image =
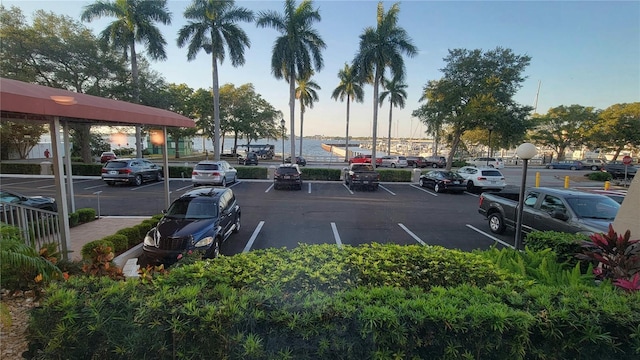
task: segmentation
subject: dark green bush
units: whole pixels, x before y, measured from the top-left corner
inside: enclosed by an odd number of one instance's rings
[[[575,234],[550,231],[537,231],[527,234],[524,240],[524,244],[533,251],[542,251],[546,249],[550,249],[556,253],[559,262],[567,263],[571,268],[579,262],[575,255],[581,253],[581,242],[584,241],[589,240],[588,236],[581,234]]]
[[[72,227],[78,226],[80,222],[79,220],[79,216],[78,212],[74,212],[69,214],[69,226]]]
[[[412,174],[411,170],[385,170],[377,169],[380,175],[380,182],[410,182]]]
[[[169,169],[169,177],[172,178],[178,178],[191,179],[191,175],[193,170],[193,166],[170,166]]]
[[[267,167],[249,166],[236,166],[237,171],[237,175],[239,179],[267,179]]]
[[[114,245],[111,241],[103,239],[99,239],[99,240],[92,241],[84,245],[81,250],[81,254],[83,259],[89,259],[91,258],[95,248],[96,248],[100,246],[108,246],[114,249]]]
[[[81,208],[83,209],[79,209],[75,212],[77,213],[79,217],[79,221],[82,223],[91,222],[89,221],[94,221],[96,217],[96,213],[95,209],[91,208]]]
[[[86,176],[101,176],[101,170],[103,166],[102,164],[91,164],[77,163],[73,163],[72,166],[72,171],[73,175]]]
[[[588,174],[588,178],[589,180],[598,181],[608,181],[612,180],[612,176],[609,172],[593,172]]]
[[[125,236],[130,247],[134,246],[140,243],[143,239],[146,234],[146,232],[142,234],[140,233],[140,229],[136,227],[131,227],[127,228],[121,229],[116,232],[116,234],[120,234]]]
[[[39,175],[41,172],[41,168],[40,164],[26,163],[14,163],[0,162],[0,173],[5,174],[20,174]]]
[[[128,242],[128,238],[125,235],[121,234],[114,234],[112,235],[106,236],[101,239],[102,240],[110,242],[113,244],[113,249],[114,253],[121,253],[129,249],[130,247]]]
[[[304,167],[306,168],[301,168],[302,174],[302,178],[305,180],[317,180],[336,181],[340,180],[341,173],[340,169],[313,168],[308,168]]]

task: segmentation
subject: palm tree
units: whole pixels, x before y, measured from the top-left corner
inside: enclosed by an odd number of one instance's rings
[[[213,102],[214,122],[214,160],[220,160],[220,145],[221,133],[219,100],[220,102],[218,67],[218,60],[222,63],[226,56],[225,45],[226,45],[233,67],[243,65],[245,61],[244,53],[245,47],[250,47],[250,41],[246,33],[236,23],[240,21],[252,22],[254,18],[253,12],[243,7],[236,7],[233,0],[228,1],[206,0],[195,0],[185,9],[184,17],[191,20],[188,25],[183,26],[179,31],[177,43],[181,48],[189,41],[187,57],[189,61],[194,60],[200,49],[211,55],[212,63]]]
[[[377,136],[377,122],[379,95],[379,85],[388,66],[392,78],[396,78],[401,81],[404,77],[405,71],[402,53],[412,57],[417,54],[417,50],[405,30],[397,25],[399,9],[399,3],[394,4],[385,14],[383,4],[379,1],[377,11],[377,27],[367,27],[360,36],[359,49],[353,61],[354,70],[363,81],[371,79],[374,90],[373,99],[374,103],[373,112],[372,157],[371,162],[375,165],[376,158]]]
[[[357,81],[355,74],[350,66],[346,62],[344,68],[338,72],[338,77],[340,81],[339,85],[334,90],[331,96],[335,100],[339,99],[344,102],[345,96],[347,100],[346,121],[345,163],[349,161],[349,126],[350,104],[352,100],[362,103],[364,100],[364,92],[360,82]]]
[[[385,90],[380,95],[380,105],[381,107],[383,102],[388,96],[390,105],[389,114],[388,144],[387,145],[388,152],[390,153],[391,145],[392,114],[393,107],[399,107],[400,109],[404,108],[407,95],[405,88],[408,86],[398,79],[394,78],[395,79],[389,80],[383,79],[383,86]]]
[[[305,109],[306,107],[313,108],[314,102],[320,100],[316,91],[322,89],[316,82],[310,79],[311,73],[303,78],[297,79],[298,86],[295,90],[295,97],[299,100],[301,109],[300,110],[300,146],[299,153],[302,158],[303,129],[303,125]]]
[[[313,4],[311,0],[303,0],[296,9],[294,0],[285,0],[283,15],[273,11],[260,12],[256,25],[260,27],[271,27],[282,34],[275,40],[271,62],[271,70],[276,79],[285,79],[289,84],[290,131],[291,135],[291,157],[295,157],[295,87],[296,79],[310,75],[314,68],[318,71],[324,66],[321,51],[326,45],[316,30],[311,27],[312,23],[321,20],[319,11],[313,9]]]
[[[135,103],[140,103],[140,88],[138,72],[136,43],[145,44],[148,55],[154,60],[163,60],[167,58],[165,50],[166,42],[159,29],[153,24],[159,22],[165,25],[171,24],[171,15],[166,6],[166,0],[147,1],[143,0],[117,0],[113,1],[98,1],[85,7],[81,17],[83,21],[91,21],[96,18],[106,17],[113,17],[117,19],[109,24],[100,34],[99,39],[109,44],[116,50],[122,50],[125,61],[130,55],[133,86],[133,99]],[[140,125],[136,125],[136,157],[142,157],[141,129]]]

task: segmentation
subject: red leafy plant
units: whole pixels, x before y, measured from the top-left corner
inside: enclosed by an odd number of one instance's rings
[[[624,235],[620,235],[615,232],[612,225],[610,223],[608,233],[604,233],[594,234],[590,236],[590,241],[583,241],[581,245],[583,250],[582,254],[575,255],[580,259],[600,263],[594,272],[597,278],[601,280],[606,279],[612,280],[613,284],[627,291],[640,291],[640,240],[630,240],[631,234],[628,229]]]

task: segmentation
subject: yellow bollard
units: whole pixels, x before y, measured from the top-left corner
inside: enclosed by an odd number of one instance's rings
[[[569,188],[569,176],[565,176],[564,187],[565,188]]]
[[[540,185],[540,172],[536,172],[535,179],[535,187],[539,187]]]
[[[610,188],[610,181],[605,181],[604,186],[604,190],[609,190]]]

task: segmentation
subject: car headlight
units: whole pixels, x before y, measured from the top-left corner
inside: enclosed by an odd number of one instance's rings
[[[200,247],[204,247],[208,246],[212,244],[214,240],[212,236],[208,236],[196,242],[194,246],[197,248]]]
[[[143,242],[145,246],[156,246],[154,238],[155,230],[156,229],[152,229],[145,235],[144,240]]]

